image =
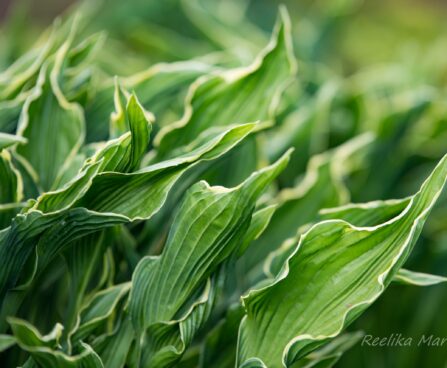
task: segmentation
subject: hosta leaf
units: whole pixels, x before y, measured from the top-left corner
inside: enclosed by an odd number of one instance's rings
[[[162,206],[171,187],[183,172],[200,160],[210,160],[216,158],[225,153],[236,145],[255,129],[256,124],[247,124],[230,128],[213,139],[198,147],[186,155],[150,166],[132,174],[104,173],[96,176],[85,196],[78,201],[71,207],[80,207],[85,206],[98,208],[101,212],[80,208],[66,209],[62,211],[45,214],[32,208],[28,213],[16,217],[11,226],[0,233],[0,255],[7,265],[0,270],[0,294],[3,298],[7,290],[16,286],[20,272],[28,258],[37,245],[39,257],[36,267],[40,270],[62,249],[71,242],[99,229],[139,218],[149,218]],[[67,188],[79,185],[76,181],[69,184]],[[62,194],[62,199],[57,203],[65,203],[65,199]],[[140,203],[148,203],[144,207]]]
[[[275,164],[255,173],[240,185],[232,189],[220,187],[211,187],[203,181],[193,186],[188,192],[176,215],[162,255],[158,257],[147,257],[140,261],[134,273],[129,306],[129,310],[135,329],[145,337],[141,355],[141,364],[145,367],[155,366],[159,367],[172,366],[180,358],[198,330],[207,319],[212,307],[219,277],[217,270],[231,255],[236,253],[243,240],[250,221],[256,200],[265,187],[273,180],[286,165],[289,153]],[[200,296],[195,296],[205,284]],[[208,279],[212,274],[216,274],[210,280]],[[186,274],[190,277],[182,278]]]
[[[243,242],[238,253],[242,255],[254,240],[258,239],[265,230],[269,224],[273,215],[277,209],[277,205],[271,205],[257,211],[253,214],[251,222],[249,228],[248,228]]]
[[[124,109],[125,101],[127,100],[128,92],[121,87],[119,83],[117,78],[115,78],[115,86],[113,98],[115,110],[110,117],[110,123],[109,134],[110,138],[115,138],[120,136],[128,131],[128,123],[127,123]]]
[[[55,31],[56,25],[53,25],[53,29],[47,41],[42,46],[34,48],[20,58],[5,71],[0,74],[0,83],[1,89],[0,98],[2,101],[6,100],[10,100],[16,96],[23,86],[26,83],[31,79],[36,77],[43,63],[45,62],[45,58],[50,54],[55,44],[56,33]]]
[[[333,150],[315,156],[310,160],[305,177],[295,187],[284,189],[270,202],[278,206],[268,226],[259,238],[248,251],[244,258],[245,269],[249,270],[261,263],[270,252],[274,250],[286,239],[295,235],[301,226],[316,219],[318,212],[321,208],[339,205],[349,200],[349,193],[343,181],[344,177],[353,169],[352,157],[367,149],[372,141],[372,135],[366,134],[357,137],[345,143]]]
[[[7,349],[16,344],[16,339],[12,336],[10,335],[0,334],[0,353]]]
[[[0,125],[0,366],[31,368],[206,368],[254,367],[327,368],[335,366],[439,366],[445,363],[441,349],[433,349],[447,327],[442,286],[421,290],[396,285],[445,285],[447,191],[440,194],[447,178],[447,156],[434,168],[445,151],[447,135],[447,105],[442,84],[447,69],[441,41],[427,48],[422,63],[417,50],[407,49],[402,61],[373,68],[362,47],[371,44],[361,28],[336,51],[341,30],[351,30],[354,18],[365,15],[357,0],[338,0],[328,6],[293,4],[291,18],[300,18],[293,33],[286,9],[267,1],[233,0],[190,0],[122,2],[111,0],[104,6],[86,1],[69,9],[32,45],[42,25],[27,4],[13,4],[0,29]],[[434,339],[417,349],[357,349],[348,356],[343,355],[361,338],[361,333],[344,332],[354,324],[372,336],[386,336],[391,331]],[[294,47],[301,62],[299,75],[297,69]]]
[[[72,74],[74,69],[78,68],[79,69],[86,64],[90,60],[102,45],[103,47],[105,37],[104,33],[100,32],[90,36],[86,38],[78,44],[70,49],[67,55],[67,63],[70,69],[69,70],[70,74]]]
[[[302,236],[299,243],[279,274],[271,284],[260,289],[250,291],[243,299],[247,314],[241,325],[239,339],[238,364],[243,365],[251,359],[256,361],[255,367],[265,365],[272,367],[289,366],[323,343],[336,336],[374,301],[378,298],[407,258],[412,249],[430,210],[443,189],[447,176],[447,156],[445,156],[416,194],[412,196],[406,208],[399,214],[385,223],[371,227],[357,227],[342,220],[331,220],[318,223]]]
[[[275,164],[254,174],[242,184],[232,189],[220,187],[211,187],[205,182],[200,182],[191,188],[176,215],[163,252],[159,258],[143,258],[134,273],[129,308],[135,328],[141,330],[155,323],[169,321],[173,318],[190,296],[210,275],[218,266],[237,249],[249,225],[254,205],[262,190],[274,179],[287,163],[288,154]],[[181,277],[186,274],[189,278]]]
[[[407,207],[411,198],[403,198],[405,199],[380,201],[374,201],[363,204],[346,204],[348,205],[332,208],[322,209],[319,214],[320,220],[341,219],[346,221],[356,226],[375,226],[385,222],[395,217]]]
[[[15,336],[19,342],[31,346],[40,346],[50,348],[56,347],[62,334],[63,326],[59,324],[55,325],[52,331],[47,335],[43,336],[32,326],[26,322],[22,320],[15,318],[9,318],[8,321],[11,326]]]
[[[23,197],[23,181],[20,174],[11,161],[11,154],[6,150],[0,151],[0,230],[8,226],[11,220],[15,215],[24,206],[20,202]]]
[[[48,74],[48,66],[44,66],[41,70],[34,93],[25,102],[19,124],[19,134],[29,140],[27,144],[17,147],[17,152],[31,163],[38,176],[40,186],[45,190],[50,190],[60,174],[63,167],[69,163],[82,143],[84,138],[85,131],[83,112],[79,106],[68,102],[62,93],[59,83],[60,74],[65,55],[69,46],[68,40],[57,54],[54,66]]]
[[[130,136],[124,144],[119,146],[120,150],[126,150],[123,152],[118,152],[113,155],[119,157],[119,161],[110,159],[106,166],[102,167],[104,171],[131,172],[139,167],[142,158],[146,151],[148,145],[151,128],[150,124],[153,120],[153,117],[148,114],[139,103],[135,95],[131,95],[128,101],[122,119],[124,124],[123,130],[126,131],[130,130]],[[110,153],[105,150],[103,154],[106,156]],[[117,105],[121,102],[119,97],[117,97]],[[117,106],[122,111],[123,107],[119,105]],[[117,89],[117,94],[120,92]]]
[[[82,343],[79,354],[70,356],[59,350],[56,350],[57,346],[57,337],[61,332],[61,326],[56,326],[55,330],[49,335],[43,336],[32,326],[26,322],[12,317],[9,321],[15,337],[19,346],[30,354],[39,367],[52,368],[102,368],[104,367],[99,357],[89,345]]]
[[[131,286],[129,282],[124,284],[116,285],[96,293],[92,300],[88,304],[85,308],[83,308],[79,316],[78,326],[73,335],[73,341],[81,340],[88,336],[90,332],[91,332],[107,319],[114,311],[118,302],[129,292]]]
[[[174,147],[181,147],[187,145],[208,128],[213,127],[225,126],[231,124],[257,120],[268,120],[274,118],[274,111],[279,101],[280,94],[295,72],[296,67],[291,45],[290,32],[290,22],[286,11],[282,7],[280,16],[270,43],[261,53],[251,66],[241,69],[235,69],[205,77],[197,81],[190,89],[186,104],[185,112],[181,120],[162,129],[156,138],[155,142],[158,147],[159,157],[165,157],[171,155]]]
[[[17,143],[24,144],[28,143],[26,139],[20,136],[3,133],[0,132],[0,151],[3,149],[13,145]]]
[[[104,172],[95,177],[91,186],[83,198],[78,201],[75,205],[98,212],[107,213],[118,213],[127,217],[132,220],[139,219],[147,219],[160,209],[166,198],[169,191],[182,174],[196,163],[205,160],[211,160],[221,156],[240,142],[256,128],[256,124],[252,123],[228,128],[227,130],[199,146],[194,147],[189,153],[182,156],[151,165],[133,173],[125,174]],[[142,202],[146,205],[141,206]]]
[[[102,160],[100,171],[121,172],[131,172],[138,168],[142,158],[147,148],[151,127],[152,116],[144,110],[137,100],[136,96],[130,95],[125,111],[120,113],[123,123],[121,129],[126,132],[119,137],[109,141],[100,147],[94,155],[85,164],[86,167]],[[117,106],[122,109],[121,105]],[[124,99],[124,96],[119,96]]]
[[[412,271],[404,269],[400,269],[396,274],[393,280],[398,283],[419,286],[428,286],[435,285],[447,282],[447,277]]]
[[[131,345],[134,341],[134,330],[130,318],[126,317],[111,334],[101,336],[94,340],[92,344],[93,348],[99,355],[104,363],[104,367],[111,368],[124,368]]]
[[[17,215],[12,222],[11,226],[0,232],[0,255],[5,264],[0,270],[0,300],[4,305],[7,301],[6,294],[8,290],[17,287],[21,276],[21,272],[29,257],[34,254],[38,257],[33,263],[39,273],[57,253],[72,242],[99,229],[129,221],[125,217],[114,214],[101,214],[79,208],[69,210],[45,215],[37,211]],[[26,280],[25,285],[29,284],[30,280]],[[14,306],[18,308],[19,302]]]
[[[69,297],[67,310],[64,325],[67,330],[70,331],[75,322],[75,319],[85,297],[89,283],[92,284],[92,280],[95,272],[103,258],[105,252],[104,241],[104,232],[98,232],[84,237],[73,244],[64,252],[64,257],[69,275],[70,279]]]
[[[287,239],[281,244],[281,246],[269,254],[262,266],[263,275],[273,279],[280,272],[284,265],[287,260],[294,251],[299,240],[301,235],[299,233],[294,236]]]
[[[42,66],[51,55],[68,39],[74,37],[79,21],[79,13],[74,16],[70,17],[64,22],[61,22],[59,18],[55,20],[49,30],[36,42],[36,46],[22,56],[17,60],[6,70],[0,74],[0,100],[9,100],[13,98],[28,84],[36,79]]]
[[[311,353],[305,358],[292,365],[292,368],[331,368],[336,364],[344,352],[348,350],[357,343],[358,343],[364,334],[360,331],[355,333],[346,333],[335,338],[330,342],[321,348]]]
[[[99,161],[90,165],[84,170],[80,172],[68,183],[58,190],[46,192],[39,197],[30,210],[35,210],[47,213],[61,211],[70,208],[77,200],[83,196],[91,185],[94,177],[98,174],[101,165],[104,161]]]
[[[290,147],[294,147],[295,151],[291,158],[291,164],[280,177],[281,182],[288,186],[292,185],[299,174],[306,169],[306,164],[311,157],[328,149],[327,135],[329,118],[334,98],[339,90],[338,83],[330,80],[322,85],[314,98],[309,98],[300,102],[299,108],[287,115],[281,125],[267,133],[267,138],[269,143],[266,148],[267,152],[267,156],[271,159],[275,159]]]
[[[142,72],[127,78],[120,78],[119,81],[126,90],[134,91],[139,97],[141,104],[153,113],[156,117],[157,126],[163,125],[167,123],[167,119],[177,118],[177,115],[181,113],[183,98],[187,88],[196,78],[210,71],[211,67],[205,64],[194,61],[170,63],[157,64]],[[95,96],[92,102],[86,105],[87,135],[86,141],[91,142],[106,139],[108,134],[110,115],[114,107],[113,101],[114,91],[113,81],[108,81]],[[114,132],[112,129],[112,139]]]
[[[20,113],[22,109],[22,106],[27,99],[31,94],[32,91],[27,91],[21,93],[12,100],[8,100],[0,101],[0,132],[11,133],[15,133],[19,118]]]
[[[15,154],[12,150],[11,155],[13,164],[22,177],[23,182],[23,186],[24,198],[28,199],[33,198],[37,198],[39,195],[39,189],[37,186],[37,175],[32,168],[28,162],[19,155]]]
[[[200,296],[189,308],[186,314],[179,319],[166,322],[159,322],[152,325],[146,331],[144,343],[142,349],[142,354],[140,362],[140,366],[145,367],[170,367],[174,366],[182,356],[197,332],[208,318],[215,301],[216,291],[218,284],[218,278],[222,276],[218,274],[210,280],[208,280],[203,292]]]
[[[123,84],[127,89],[132,90],[140,97],[142,105],[155,114],[158,129],[171,122],[171,119],[180,117],[183,107],[183,101],[190,84],[199,77],[213,71],[213,67],[207,64],[196,61],[184,61],[186,62],[166,63],[157,64],[146,70],[123,80]]]
[[[62,23],[57,19],[50,29],[36,43],[36,45],[33,49],[22,56],[4,72],[0,74],[0,131],[11,132],[15,131],[18,123],[20,112],[24,103],[33,95],[33,87],[37,82],[39,73],[44,65],[48,64],[48,60],[53,60],[55,53],[67,39],[71,39],[75,35],[79,18],[75,16]],[[73,66],[74,63],[81,60],[82,49],[84,48],[84,43],[80,43],[82,44],[70,51],[66,66]],[[65,84],[63,88],[65,91]]]
[[[425,114],[432,103],[433,97],[433,91],[424,87],[398,94],[392,98],[392,109],[379,109],[381,115],[378,119],[374,119],[375,126],[373,128],[377,136],[377,140],[372,153],[369,159],[373,169],[367,172],[358,185],[357,191],[361,193],[362,197],[369,200],[382,197],[399,184],[396,181],[399,175],[402,171],[406,160],[409,154],[408,136],[412,128],[421,117]],[[388,160],[387,157],[393,157],[393,160]]]
[[[58,177],[54,184],[54,188],[61,188],[63,187],[81,172],[84,164],[87,157],[86,153],[82,152],[78,152],[69,163],[69,164],[64,167],[61,173]]]
[[[9,152],[5,150],[0,152],[0,204],[17,202],[21,200],[23,196],[23,186],[22,179],[19,173],[14,166],[11,160],[11,156]]]

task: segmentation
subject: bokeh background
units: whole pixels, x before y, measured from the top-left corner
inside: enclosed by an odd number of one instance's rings
[[[324,1],[228,0],[185,1],[173,0],[111,0],[80,2],[58,0],[42,0],[36,1],[0,0],[0,70],[4,69],[32,46],[57,15],[81,7],[86,15],[82,30],[86,34],[104,30],[107,35],[104,45],[96,57],[96,65],[107,75],[130,75],[158,62],[187,60],[193,58],[229,67],[249,64],[268,40],[280,3],[286,4],[292,19],[295,52],[299,63],[298,81],[286,93],[292,107],[286,107],[277,119],[287,121],[311,103],[317,109],[325,109],[323,124],[316,141],[306,153],[297,150],[292,173],[287,173],[281,178],[283,186],[291,185],[304,169],[310,155],[323,151],[347,140],[361,126],[369,124],[378,133],[379,141],[368,168],[348,178],[352,201],[359,202],[376,199],[399,198],[411,194],[447,149],[447,2],[442,0],[328,0]],[[417,339],[423,334],[447,337],[447,287],[442,285],[428,288],[392,285],[385,293],[350,329],[378,336],[389,336],[397,333]],[[447,347],[370,347],[357,345],[340,359],[337,367],[435,367],[447,367]],[[407,265],[408,269],[447,275],[447,202],[445,193],[428,223]],[[332,88],[328,102],[320,104],[314,102]]]

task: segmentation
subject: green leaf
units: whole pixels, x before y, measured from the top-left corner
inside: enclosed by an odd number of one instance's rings
[[[131,220],[142,219],[148,219],[161,208],[166,199],[168,193],[175,183],[184,172],[199,162],[205,160],[212,160],[219,157],[234,147],[253,131],[255,130],[256,124],[252,123],[229,128],[211,139],[198,146],[202,141],[198,140],[190,152],[182,156],[151,165],[133,173],[123,173],[109,172],[101,173],[95,177],[91,186],[83,197],[74,206],[84,207],[90,210],[103,213],[118,213],[127,217]],[[146,205],[141,206],[142,202]]]
[[[129,310],[135,330],[147,337],[141,358],[145,366],[170,366],[179,359],[202,324],[207,318],[213,303],[215,291],[215,278],[208,280],[228,258],[237,253],[248,228],[257,198],[271,181],[280,173],[287,163],[290,152],[276,163],[255,173],[244,182],[235,188],[211,187],[203,181],[193,186],[188,192],[176,215],[163,252],[160,257],[146,257],[141,260],[134,272],[129,305]],[[204,290],[199,297],[195,296],[204,286]],[[190,275],[186,279],[183,275]]]
[[[100,229],[129,221],[126,217],[115,214],[100,214],[80,208],[76,208],[69,210],[44,215],[39,211],[31,211],[25,214],[20,214],[16,216],[9,227],[0,232],[0,256],[5,262],[6,267],[0,268],[0,301],[4,304],[6,300],[5,296],[8,290],[17,287],[17,283],[20,279],[21,272],[28,259],[33,253],[39,255],[35,265],[39,272],[65,247],[76,240]]]
[[[27,140],[24,138],[20,136],[8,134],[0,132],[0,151],[3,149],[11,146],[18,143],[21,144],[26,144]]]
[[[412,198],[404,198],[404,199],[380,201],[374,201],[363,204],[348,204],[344,206],[322,209],[319,214],[320,220],[340,219],[348,222],[356,226],[362,227],[363,226],[375,226],[388,221],[395,217],[407,207],[411,199]]]
[[[120,126],[114,129],[118,132],[122,131],[122,134],[130,130],[130,137],[123,138],[128,142],[124,142],[117,147],[121,150],[113,154],[119,159],[111,160],[104,166],[103,171],[130,172],[138,168],[142,158],[145,153],[148,146],[151,127],[151,122],[153,118],[149,113],[145,111],[138,101],[135,95],[131,95],[128,100],[125,110],[123,108],[121,99],[125,97],[120,95],[120,90],[117,85],[115,95],[117,113],[121,118],[117,120],[121,121]],[[101,158],[102,155],[106,156],[110,154],[109,150],[104,150],[96,159]],[[112,144],[109,149],[114,149]]]
[[[155,323],[172,320],[192,293],[216,270],[219,265],[237,249],[249,225],[256,199],[262,191],[279,173],[287,163],[288,154],[275,164],[255,173],[242,184],[232,189],[220,187],[211,187],[204,181],[193,186],[188,192],[176,215],[162,255],[157,260],[147,256],[138,265],[134,273],[129,307],[135,329],[142,330]],[[184,274],[191,275],[189,279],[180,277]]]
[[[61,22],[59,18],[55,20],[49,30],[37,41],[35,46],[28,52],[23,55],[17,60],[6,70],[0,74],[0,100],[10,100],[19,94],[26,86],[35,82],[40,69],[56,50],[58,50],[64,42],[73,38],[76,32],[80,18],[78,13],[73,16],[69,17],[65,22]]]
[[[288,366],[337,335],[379,297],[407,258],[417,239],[430,210],[443,189],[447,176],[447,156],[445,156],[416,194],[412,196],[405,210],[385,223],[371,227],[357,227],[342,220],[329,220],[318,223],[302,236],[299,243],[279,274],[271,284],[260,289],[252,290],[242,299],[247,313],[241,325],[239,340],[238,364],[242,365],[250,359],[257,359],[270,367]]]
[[[280,180],[283,185],[291,186],[296,180],[298,175],[304,171],[311,157],[316,155],[329,149],[328,134],[332,106],[335,98],[340,91],[339,81],[334,81],[332,78],[322,83],[315,95],[310,98],[303,96],[294,96],[294,99],[299,99],[299,105],[283,119],[281,125],[267,133],[267,138],[268,144],[265,149],[270,160],[274,160],[291,147],[296,148],[291,158],[291,163],[281,175]]]
[[[435,275],[424,273],[416,272],[404,269],[400,269],[394,277],[393,281],[398,283],[410,285],[421,286],[430,286],[439,284],[447,282],[447,277]]]
[[[23,198],[23,182],[22,177],[12,162],[10,153],[6,150],[0,151],[0,230],[6,227],[10,224],[11,220],[20,210],[24,205],[20,202]]]
[[[198,80],[193,84],[189,92],[183,117],[177,122],[163,128],[156,137],[155,142],[159,157],[171,156],[174,148],[178,148],[187,145],[203,132],[212,127],[228,126],[232,124],[258,120],[266,121],[274,118],[274,113],[279,101],[280,94],[296,71],[296,62],[294,58],[290,36],[290,21],[284,8],[282,8],[270,43],[250,66],[213,74]]]
[[[90,60],[104,43],[105,39],[104,33],[100,32],[92,35],[86,38],[77,45],[69,50],[67,57],[67,63],[70,69],[69,70],[70,74],[73,74],[73,69],[80,69],[80,73],[82,71],[82,67],[87,67],[87,65]]]
[[[177,320],[172,320],[168,322],[160,322],[150,325],[145,333],[141,353],[140,365],[144,367],[171,367],[176,365],[197,333],[209,317],[211,310],[214,306],[219,279],[222,275],[217,274],[211,280],[207,280],[206,284],[202,293],[188,308],[187,312]]]
[[[68,208],[84,195],[90,187],[95,176],[100,172],[108,171],[123,172],[131,171],[138,167],[147,147],[150,131],[150,124],[143,110],[137,101],[135,96],[131,96],[126,109],[126,115],[130,132],[125,133],[117,139],[110,142],[96,152],[94,156],[86,161],[83,168],[76,177],[75,177],[61,189],[54,191],[45,193],[39,197],[33,209],[42,211],[47,213],[57,211]]]
[[[87,236],[73,243],[63,254],[67,267],[70,279],[69,286],[69,295],[68,304],[66,311],[64,326],[70,332],[76,321],[76,317],[79,312],[88,290],[89,283],[92,284],[92,280],[100,262],[103,258],[105,251],[104,232],[97,232]]]
[[[126,296],[130,289],[131,285],[130,283],[125,283],[123,284],[115,285],[107,289],[102,290],[95,294],[91,301],[83,308],[79,316],[78,326],[75,331],[72,337],[73,341],[82,340],[106,320],[114,311],[119,301],[123,299]]]
[[[6,350],[16,344],[16,340],[13,336],[2,334],[0,334],[0,353]]]
[[[292,368],[330,368],[334,366],[345,352],[355,345],[365,335],[361,332],[357,332],[353,333],[345,333],[335,338],[327,344],[311,353],[305,358],[292,365]]]
[[[9,152],[5,150],[0,152],[0,204],[11,203],[19,202],[23,196],[23,184],[22,179],[20,174],[14,166],[11,160],[11,156]]]
[[[12,100],[8,100],[0,101],[0,132],[11,133],[15,133],[19,118],[22,107],[24,103],[27,99],[32,93],[32,91],[26,91],[21,93]]]
[[[195,61],[184,61],[186,62],[168,63],[162,63],[154,65],[142,72],[126,78],[120,78],[120,84],[127,90],[134,91],[139,98],[142,105],[153,113],[156,118],[156,123],[155,128],[162,126],[172,121],[172,117],[176,118],[181,113],[183,106],[183,99],[187,89],[194,80],[212,69],[209,65]],[[106,139],[108,135],[109,125],[109,121],[112,126],[117,123],[112,121],[118,117],[110,115],[114,107],[114,89],[113,80],[108,80],[100,89],[94,97],[92,102],[86,105],[87,135],[86,142],[92,142]],[[113,139],[117,132],[114,128],[111,131]]]
[[[92,345],[94,349],[100,356],[104,364],[104,367],[111,368],[124,368],[131,345],[134,341],[134,335],[135,335],[130,318],[126,317],[117,325],[115,330],[110,334],[100,336],[93,341]]]
[[[28,140],[28,144],[17,147],[17,152],[31,164],[38,176],[39,183],[43,190],[52,189],[55,182],[61,173],[64,166],[69,164],[84,140],[85,128],[84,116],[80,106],[69,102],[62,93],[59,83],[60,75],[65,55],[69,46],[68,40],[57,54],[53,68],[48,75],[48,64],[42,67],[34,92],[25,102],[19,124],[18,130],[19,134]]]
[[[346,175],[354,169],[353,158],[362,151],[366,151],[373,141],[373,137],[369,134],[363,134],[348,141],[333,150],[314,156],[310,161],[304,178],[295,187],[282,189],[270,202],[278,207],[266,229],[248,251],[243,260],[245,272],[252,270],[251,277],[255,279],[260,270],[254,268],[263,262],[266,256],[277,248],[288,238],[294,236],[300,227],[316,220],[318,212],[321,208],[339,205],[345,203],[349,200],[349,193],[343,181]]]
[[[104,367],[99,357],[89,345],[82,343],[80,351],[78,354],[70,356],[57,349],[57,341],[62,331],[62,325],[56,325],[55,329],[49,335],[43,336],[32,326],[25,321],[10,317],[9,322],[13,332],[19,346],[30,354],[35,362],[41,367],[56,368],[102,368]]]
[[[104,173],[97,175],[90,185],[90,179],[86,181],[86,186],[81,185],[75,180],[55,195],[62,197],[52,202],[65,205],[62,209],[44,214],[36,209],[30,209],[27,213],[16,216],[11,225],[0,234],[0,255],[8,265],[0,270],[0,294],[2,300],[8,289],[16,287],[20,272],[33,251],[37,246],[39,255],[36,267],[39,272],[69,243],[99,229],[141,218],[148,219],[163,205],[171,188],[182,173],[197,162],[214,159],[225,153],[236,145],[254,130],[256,124],[247,124],[229,128],[215,138],[192,150],[189,154],[150,166],[132,174]],[[75,187],[89,187],[86,194],[74,204],[66,199],[83,194],[84,189],[70,190]],[[84,177],[80,175],[79,180],[84,183]],[[148,203],[141,207],[140,203]],[[71,195],[65,197],[66,192]]]
[[[277,208],[277,205],[271,205],[257,211],[253,214],[251,222],[239,251],[239,255],[243,254],[251,244],[254,241],[260,237],[270,223],[271,219]]]

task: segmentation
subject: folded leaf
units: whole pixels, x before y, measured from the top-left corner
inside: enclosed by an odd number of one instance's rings
[[[142,356],[143,366],[169,366],[177,361],[191,341],[196,332],[207,318],[214,299],[215,287],[215,277],[211,283],[208,279],[230,257],[238,251],[250,222],[256,200],[265,188],[281,171],[287,163],[289,153],[275,164],[255,173],[244,182],[235,188],[211,187],[205,182],[198,183],[189,190],[175,217],[162,255],[158,257],[147,257],[142,259],[135,270],[132,281],[132,288],[129,305],[129,310],[135,330],[140,334],[145,334],[147,341]],[[206,283],[205,289],[198,298],[194,296]]]
[[[131,220],[150,218],[154,213],[158,211],[166,199],[168,192],[183,173],[195,164],[204,160],[211,160],[219,157],[234,147],[255,129],[256,124],[252,123],[228,128],[228,129],[200,146],[193,148],[188,154],[152,165],[132,173],[115,173],[109,172],[101,173],[95,177],[91,186],[86,193],[74,206],[84,207],[90,210],[103,213],[118,213],[127,217]]]
[[[262,191],[278,174],[286,166],[288,154],[275,164],[257,172],[240,185],[232,189],[220,187],[211,187],[205,182],[198,183],[189,190],[175,218],[162,255],[158,259],[144,258],[138,265],[134,273],[129,308],[135,328],[141,330],[152,324],[173,319],[188,298],[211,274],[218,266],[237,249],[248,227],[256,200]],[[186,274],[191,278],[180,277]]]
[[[162,368],[175,366],[193,340],[197,331],[201,328],[208,318],[214,305],[219,281],[223,274],[217,274],[210,280],[208,280],[203,291],[197,300],[189,307],[187,311],[181,318],[167,322],[161,322],[150,325],[145,334],[140,363],[141,367],[150,367],[154,366]]]
[[[88,304],[85,308],[83,308],[79,316],[78,326],[76,328],[72,338],[74,342],[85,338],[96,328],[108,318],[114,311],[119,301],[123,299],[126,296],[130,289],[130,283],[125,283],[123,284],[115,285],[107,289],[99,291]]]
[[[173,149],[187,145],[208,128],[223,126],[250,121],[272,119],[282,91],[296,70],[296,62],[293,55],[290,36],[290,21],[285,9],[281,8],[280,16],[275,28],[270,44],[260,53],[258,57],[249,67],[231,70],[221,73],[216,73],[198,80],[192,86],[189,93],[184,114],[181,120],[162,129],[155,140],[160,158],[172,155]]]
[[[302,236],[299,243],[279,274],[271,284],[260,289],[250,291],[243,299],[247,314],[241,325],[239,339],[238,364],[242,365],[251,359],[256,359],[259,367],[261,362],[270,367],[281,367],[290,365],[325,342],[341,333],[344,328],[364,311],[384,290],[407,258],[417,239],[430,210],[443,189],[447,176],[447,156],[445,156],[422,186],[419,192],[412,196],[406,208],[399,214],[388,221],[374,227],[357,227],[341,220],[329,220],[318,223]]]
[[[240,126],[231,127],[211,140],[192,150],[189,154],[150,166],[137,172],[129,174],[122,173],[99,173],[91,182],[91,176],[86,179],[81,175],[59,191],[51,194],[51,205],[57,204],[59,210],[44,214],[37,209],[32,208],[26,213],[16,216],[10,227],[0,233],[0,255],[8,266],[0,268],[0,300],[4,301],[7,290],[16,287],[19,279],[20,272],[37,246],[38,261],[34,262],[37,272],[41,271],[61,250],[75,240],[106,227],[142,218],[148,219],[161,208],[171,188],[184,171],[202,160],[212,160],[227,152],[240,142],[255,129],[256,124],[245,124]],[[83,196],[74,203],[72,199]],[[89,188],[84,195],[85,188]],[[96,209],[91,210],[84,207]]]
[[[195,61],[185,61],[187,62],[166,63],[162,63],[151,66],[150,68],[127,78],[120,78],[119,80],[125,90],[134,91],[138,95],[142,106],[151,111],[156,117],[156,128],[171,122],[172,116],[175,118],[181,113],[183,98],[189,85],[198,77],[212,70],[209,65]],[[113,101],[114,91],[113,80],[109,80],[102,86],[91,102],[86,105],[87,137],[87,142],[100,141],[106,139],[108,135],[110,115],[113,110]],[[115,137],[116,132],[113,128],[111,131],[111,138]],[[116,124],[112,121],[117,117],[112,116],[111,121],[111,125]]]
[[[57,349],[57,338],[61,331],[61,326],[56,326],[54,331],[49,335],[43,336],[32,326],[26,322],[12,317],[9,322],[19,346],[30,354],[39,367],[52,368],[102,368],[104,367],[99,357],[89,345],[82,343],[80,351],[78,354],[70,356]]]
[[[373,137],[369,134],[363,134],[348,141],[334,149],[312,157],[310,161],[304,178],[295,187],[282,189],[269,203],[274,204],[278,207],[266,229],[248,251],[243,260],[245,273],[251,271],[251,278],[257,279],[261,270],[254,268],[263,262],[266,256],[277,248],[288,238],[294,236],[300,227],[316,220],[318,212],[321,208],[339,205],[345,203],[349,200],[349,193],[343,181],[345,177],[354,168],[352,162],[354,157],[367,150],[373,141]]]

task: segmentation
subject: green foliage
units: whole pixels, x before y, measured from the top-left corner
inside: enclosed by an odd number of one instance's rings
[[[257,25],[249,13],[264,9],[244,1],[186,1],[135,3],[128,7],[113,1],[103,10],[85,2],[56,21],[32,47],[0,73],[0,361],[7,366],[56,368],[231,367],[333,367],[362,337],[363,317],[374,316],[374,306],[381,302],[386,288],[441,285],[447,281],[433,265],[446,259],[445,186],[447,175],[445,90],[435,84],[427,88],[412,72],[435,79],[442,74],[443,65],[415,71],[408,66],[352,75],[347,79],[319,62],[317,48],[324,45],[324,32],[316,37],[319,27],[330,29],[337,19],[358,6],[357,2],[338,2],[320,13],[320,25],[307,34],[293,33],[295,25],[285,7],[280,7],[269,41],[262,21]],[[436,249],[430,267],[420,267],[428,249]],[[391,302],[387,310],[398,311]]]

